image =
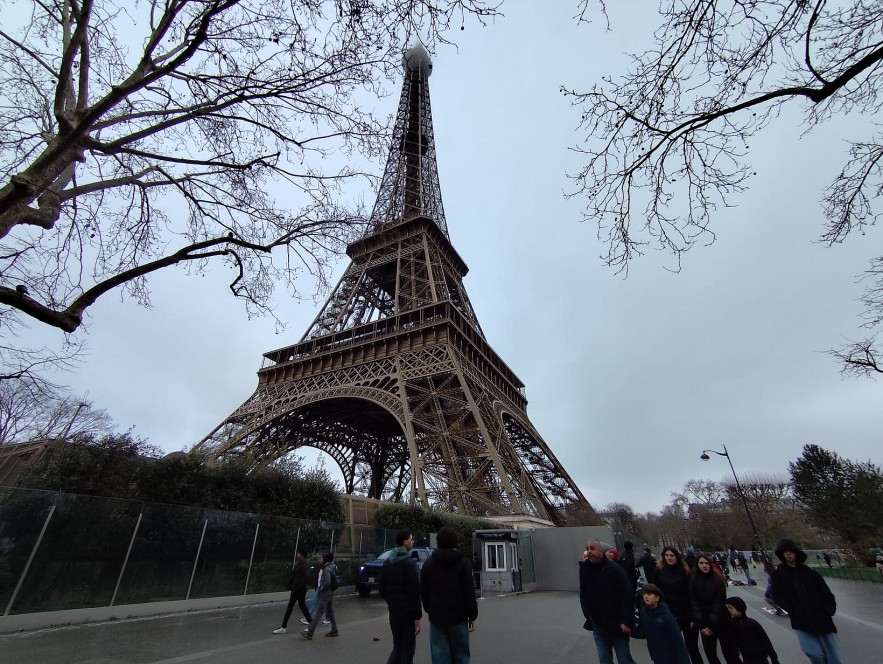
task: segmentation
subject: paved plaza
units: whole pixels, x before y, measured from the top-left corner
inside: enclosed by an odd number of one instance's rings
[[[336,599],[340,637],[323,638],[328,626],[321,626],[312,642],[300,639],[297,609],[286,635],[277,636],[270,634],[280,623],[285,604],[278,603],[34,630],[0,635],[0,664],[294,664],[385,663],[391,646],[385,603],[375,594],[367,599],[347,594]],[[571,592],[540,592],[508,596],[486,596],[480,603],[476,631],[472,636],[472,661],[478,664],[526,662],[533,664],[579,663],[594,664],[598,662],[591,633],[583,630],[578,596]],[[827,580],[838,599],[837,625],[845,664],[880,664],[883,660],[883,584]],[[761,610],[764,605],[761,588],[736,586],[728,591],[747,600],[749,615],[759,620],[768,632],[783,664],[804,664],[809,661],[800,652],[787,618],[773,616]],[[416,664],[429,664],[428,625],[424,618],[424,631],[418,638]],[[632,651],[637,664],[651,664],[644,641],[632,640]]]

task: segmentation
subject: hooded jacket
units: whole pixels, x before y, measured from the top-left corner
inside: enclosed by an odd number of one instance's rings
[[[632,635],[638,638],[647,640],[647,647],[653,664],[690,664],[690,659],[682,633],[676,620],[665,603],[660,603],[654,609],[641,602],[638,625]]]
[[[379,582],[379,593],[387,603],[391,617],[416,620],[422,618],[419,578],[415,564],[408,551],[402,547],[396,547],[383,564]]]
[[[836,611],[836,600],[822,576],[805,564],[807,554],[790,539],[782,539],[777,546],[775,552],[778,558],[782,560],[771,577],[772,594],[776,603],[787,612],[793,629],[816,634],[837,633],[832,617]],[[793,568],[784,561],[784,551],[792,551],[796,553],[796,564]]]
[[[475,620],[478,615],[478,609],[473,582],[471,563],[456,549],[441,548],[435,550],[424,564],[421,572],[420,585],[422,603],[431,623],[442,625],[460,624]]]

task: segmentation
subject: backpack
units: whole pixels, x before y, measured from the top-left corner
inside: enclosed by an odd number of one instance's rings
[[[341,579],[336,565],[333,565],[333,569],[331,570],[330,581],[330,590],[335,591],[339,588]]]

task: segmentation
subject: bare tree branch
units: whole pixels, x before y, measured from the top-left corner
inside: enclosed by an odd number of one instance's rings
[[[481,24],[498,13],[495,0],[293,0],[179,0],[131,4],[117,0],[30,0],[5,11],[0,41],[0,318],[10,323],[0,328],[0,341],[13,325],[36,322],[70,332],[80,329],[84,315],[95,301],[115,288],[147,303],[146,276],[185,261],[198,272],[217,259],[237,270],[230,290],[254,313],[271,313],[274,286],[283,285],[294,298],[301,294],[297,279],[306,273],[322,283],[333,258],[363,229],[364,212],[349,183],[363,185],[386,149],[387,121],[369,111],[387,82],[399,79],[402,49],[418,34],[429,48],[447,42],[446,32],[472,19]],[[8,342],[0,374],[28,373],[28,363],[7,365],[23,346],[18,339]]]

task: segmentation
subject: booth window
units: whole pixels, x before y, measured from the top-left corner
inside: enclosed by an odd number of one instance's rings
[[[505,560],[505,547],[504,543],[486,543],[486,562],[485,571],[497,571],[506,569]]]

